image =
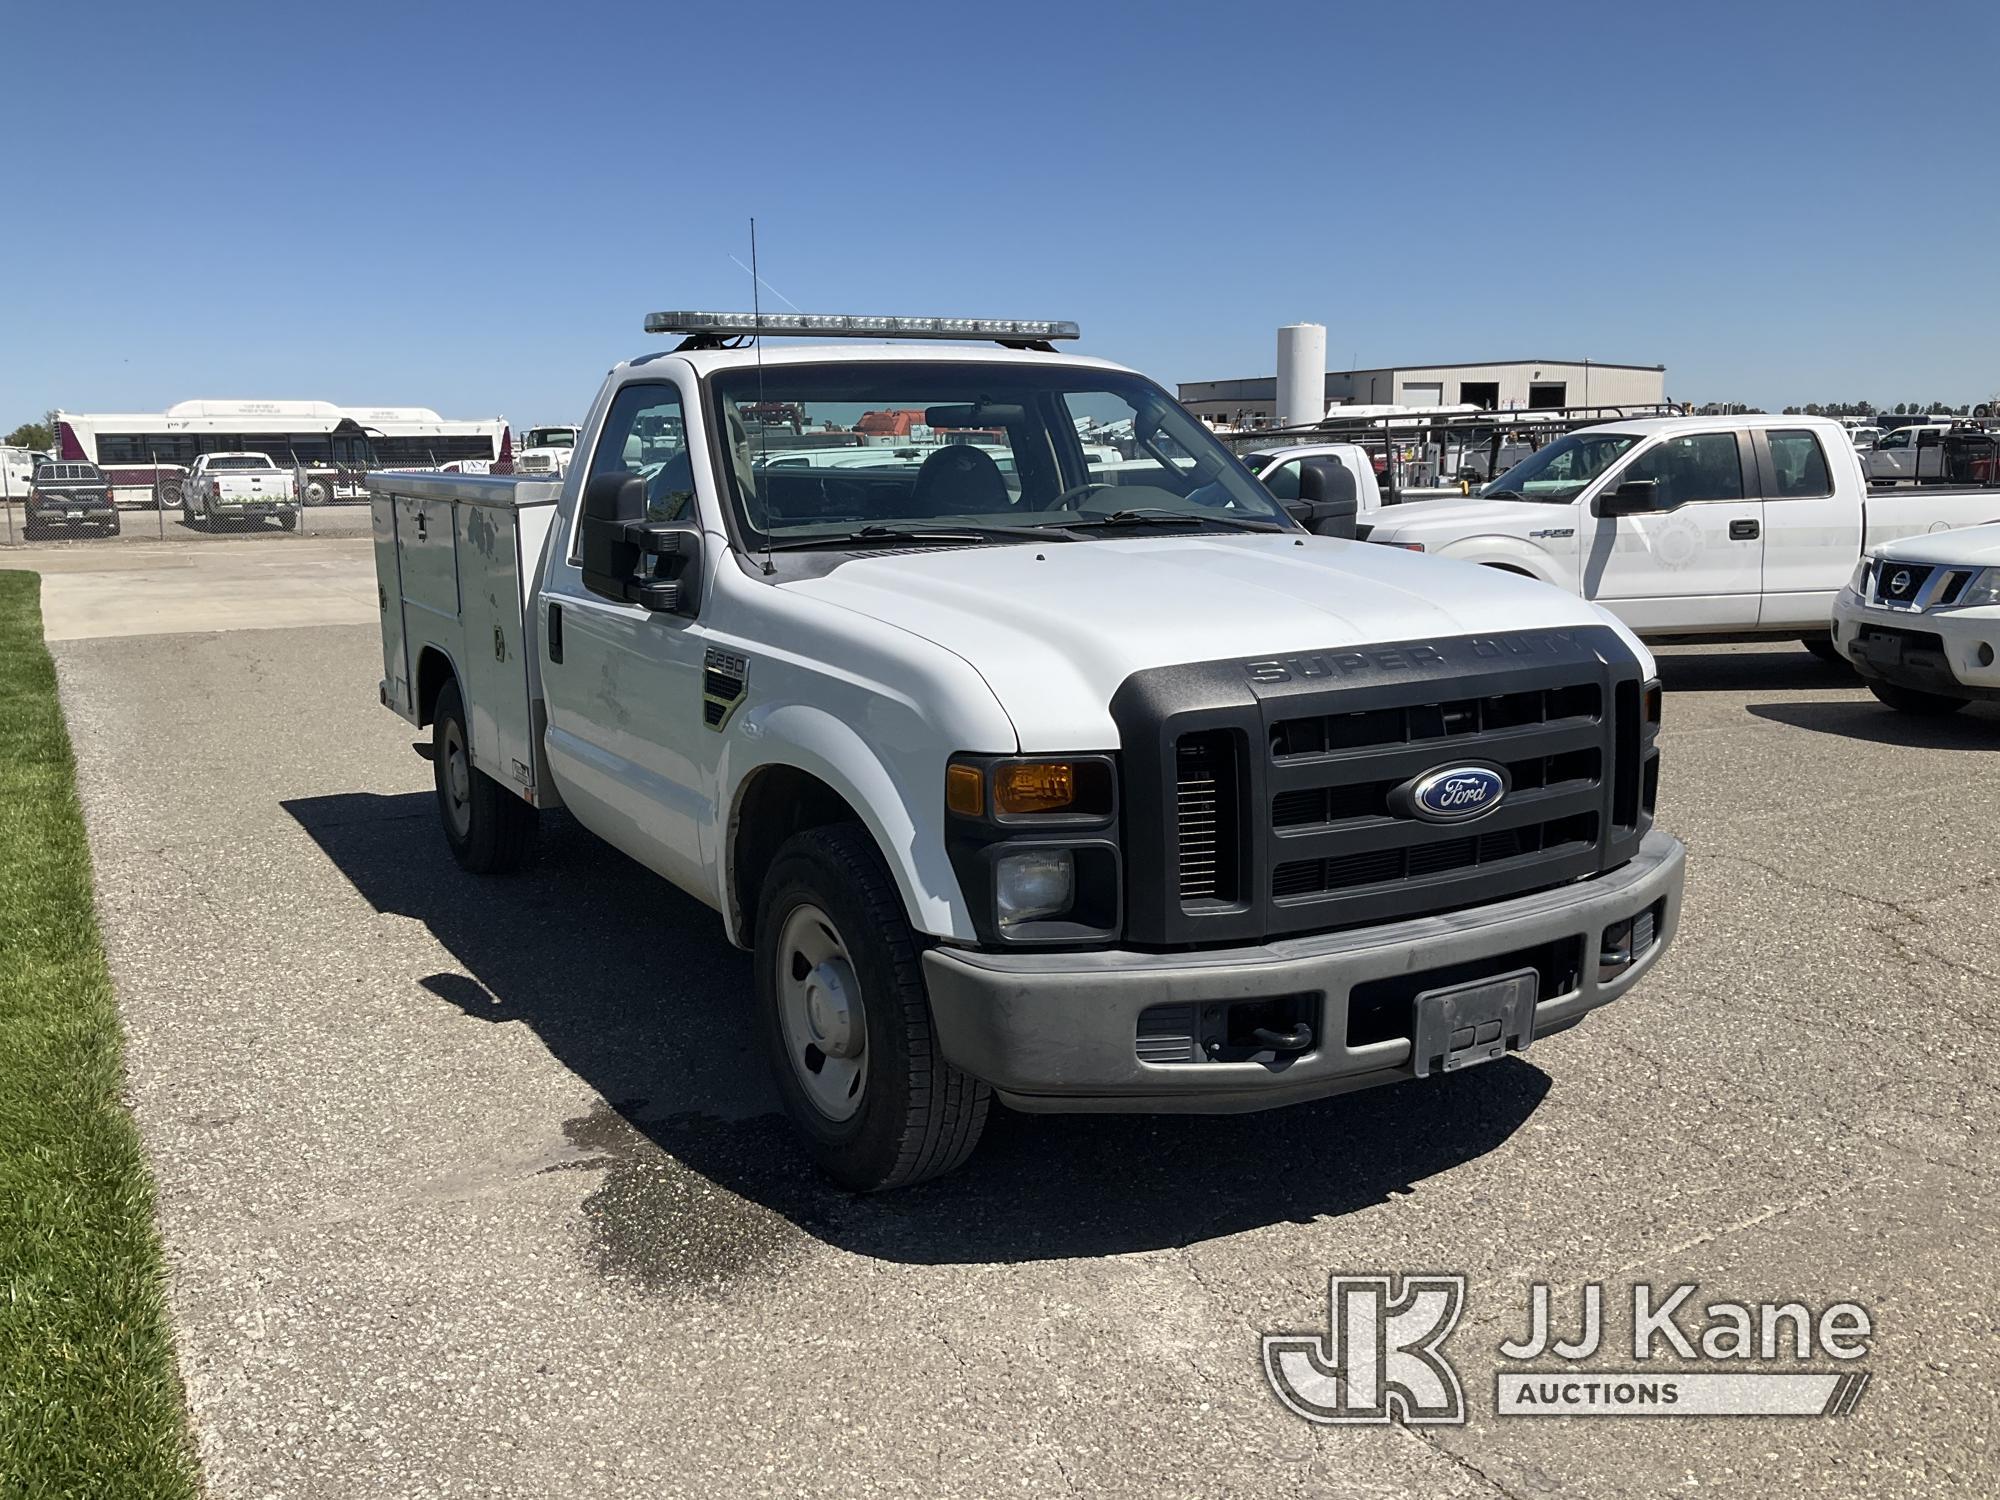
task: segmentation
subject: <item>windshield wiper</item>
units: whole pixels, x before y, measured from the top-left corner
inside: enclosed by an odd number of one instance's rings
[[[1481,498],[1495,498],[1521,500],[1527,499],[1523,492],[1511,489],[1489,489],[1481,492]]]
[[[1068,521],[1044,523],[1045,528],[1075,530],[1174,525],[1197,526],[1213,524],[1246,531],[1276,531],[1285,529],[1276,523],[1250,520],[1218,514],[1195,513],[1149,508],[1118,510],[1104,515],[1082,516]]]
[[[978,525],[962,527],[899,527],[871,524],[850,532],[776,540],[771,543],[771,550],[846,549],[888,544],[940,545],[978,543],[1000,537],[1041,542],[1050,539],[1041,528]]]

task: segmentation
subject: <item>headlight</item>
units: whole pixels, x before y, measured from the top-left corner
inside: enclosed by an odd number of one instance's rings
[[[1034,848],[1003,854],[994,863],[995,910],[999,926],[1006,928],[1067,912],[1073,904],[1075,888],[1075,860],[1070,850]]]
[[[1868,575],[1873,563],[1873,558],[1864,556],[1856,565],[1846,586],[1848,590],[1858,595],[1865,595]]]
[[[1956,608],[2000,605],[2000,568],[1986,568],[1975,575],[1952,602],[1952,607]]]
[[[1000,945],[1104,942],[1116,937],[1121,926],[1122,878],[1117,762],[1109,752],[1088,752],[1051,757],[957,754],[947,763],[944,788],[946,849],[981,941]]]

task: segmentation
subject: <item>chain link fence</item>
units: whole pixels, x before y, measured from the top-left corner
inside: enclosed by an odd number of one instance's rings
[[[145,542],[267,541],[369,535],[370,520],[363,472],[302,470],[293,474],[290,502],[271,514],[253,516],[211,515],[191,503],[184,468],[166,463],[103,470],[113,505],[106,511],[100,497],[77,505],[61,493],[38,493],[33,483],[0,465],[0,549],[101,546]]]

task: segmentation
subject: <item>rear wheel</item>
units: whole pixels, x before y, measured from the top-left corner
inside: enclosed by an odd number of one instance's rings
[[[1967,706],[1968,699],[1946,696],[1891,683],[1871,681],[1866,686],[1884,704],[1902,713],[1923,716],[1939,716],[1957,712]]]
[[[1845,667],[1849,665],[1829,636],[1815,636],[1801,638],[1801,642],[1809,652],[1830,665]]]
[[[119,535],[121,531],[121,517],[114,511],[105,525],[106,532],[110,535]]]
[[[280,513],[279,518],[281,529],[288,531],[296,530],[299,523],[299,513],[296,509]]]
[[[864,828],[849,823],[799,834],[782,846],[764,882],[756,924],[757,1022],[785,1109],[824,1170],[852,1190],[870,1192],[917,1183],[950,1172],[966,1161],[980,1136],[991,1101],[987,1085],[954,1067],[939,1054],[916,941],[888,868]]]
[[[434,778],[441,823],[454,856],[462,867],[476,874],[503,874],[519,868],[532,857],[538,820],[535,810],[480,770],[472,763],[470,738],[462,697],[454,680],[442,688],[435,707],[433,725]]]

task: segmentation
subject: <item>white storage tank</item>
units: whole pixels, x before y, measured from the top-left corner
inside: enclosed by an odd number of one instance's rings
[[[1280,427],[1302,427],[1316,425],[1325,416],[1326,327],[1313,322],[1282,326],[1278,331],[1278,342],[1275,420]]]

